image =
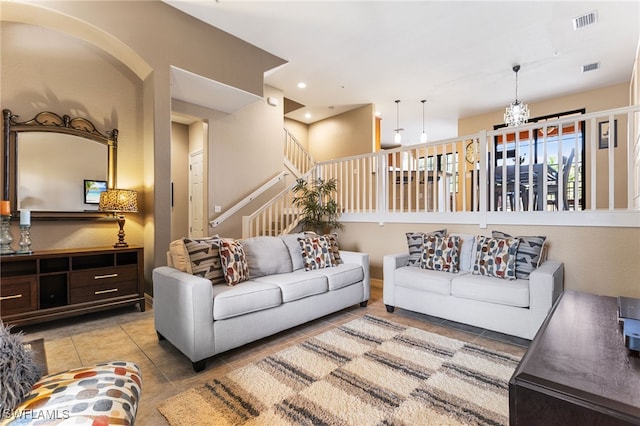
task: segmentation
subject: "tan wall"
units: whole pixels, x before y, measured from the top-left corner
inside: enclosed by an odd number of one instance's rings
[[[311,154],[316,161],[325,161],[342,157],[374,152],[375,146],[375,113],[373,103],[309,125],[309,149]]]
[[[637,258],[640,251],[640,228],[608,228],[529,226],[516,226],[508,225],[485,229],[470,225],[434,224],[408,224],[386,223],[382,226],[369,223],[347,223],[344,230],[340,232],[339,241],[340,247],[349,250],[364,251],[370,255],[372,278],[382,279],[382,257],[387,254],[407,252],[405,232],[428,231],[445,228],[450,232],[458,232],[476,235],[490,235],[493,229],[503,231],[515,235],[547,235],[548,258],[563,262],[565,267],[565,289],[612,296],[623,295],[640,298],[640,263]]]

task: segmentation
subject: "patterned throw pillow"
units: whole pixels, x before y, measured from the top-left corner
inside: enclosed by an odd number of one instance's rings
[[[421,263],[422,248],[425,236],[429,236],[444,237],[447,235],[447,229],[440,230],[427,233],[421,232],[406,233],[409,254],[408,265],[413,266],[419,267]]]
[[[220,248],[220,257],[225,281],[231,286],[233,286],[249,279],[249,270],[244,250],[241,243],[233,239],[222,238]]]
[[[516,259],[516,277],[519,279],[528,279],[531,272],[537,268],[541,262],[542,258],[541,254],[543,251],[546,238],[545,236],[516,236],[520,241],[517,252]],[[500,231],[492,231],[492,238],[513,238],[512,236]]]
[[[222,284],[226,282],[224,276],[220,256],[220,246],[221,240],[218,236],[207,239],[200,239],[182,238],[189,256],[190,267],[192,275],[200,276],[210,280],[214,284]]]
[[[425,236],[421,258],[420,268],[455,273],[459,270],[459,249],[461,237],[457,236],[439,237],[433,236]]]
[[[340,255],[337,237],[336,232],[331,234],[325,234],[324,237],[328,240],[330,247],[330,254],[332,258],[332,264],[333,266],[344,263]]]
[[[327,238],[323,236],[315,236],[317,237],[299,238],[298,240],[301,247],[305,271],[324,268],[328,268],[333,266],[332,263],[330,251],[330,244]]]
[[[516,255],[519,242],[518,238],[508,238],[502,239],[483,236],[477,236],[477,247],[476,262],[474,266],[473,274],[479,275],[483,275],[512,280],[516,279],[515,269],[516,259]]]

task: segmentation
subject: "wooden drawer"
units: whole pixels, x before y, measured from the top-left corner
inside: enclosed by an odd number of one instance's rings
[[[37,310],[37,280],[36,276],[23,276],[19,277],[3,278],[0,288],[0,312],[4,316],[31,311]]]
[[[138,270],[136,265],[95,269],[71,272],[70,277],[70,304],[82,303],[138,293]]]

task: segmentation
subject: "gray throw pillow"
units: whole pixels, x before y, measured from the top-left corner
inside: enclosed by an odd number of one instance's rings
[[[26,349],[22,341],[23,335],[20,333],[10,334],[10,327],[6,327],[0,320],[0,405],[3,412],[11,413],[23,400],[28,394],[40,376],[40,368],[34,361],[32,352]]]

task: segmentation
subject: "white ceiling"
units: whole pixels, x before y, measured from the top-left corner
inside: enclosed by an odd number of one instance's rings
[[[288,61],[265,76],[265,83],[282,90],[285,97],[307,106],[287,116],[303,122],[310,123],[363,104],[373,103],[382,116],[382,145],[392,145],[397,120],[395,99],[399,99],[399,120],[404,144],[418,143],[422,127],[422,99],[426,99],[425,125],[429,140],[438,140],[457,136],[457,119],[505,108],[515,97],[515,75],[511,67],[518,63],[522,67],[518,75],[518,99],[530,103],[568,94],[630,81],[639,38],[640,1],[608,1],[594,2],[572,1],[353,1],[245,1],[235,0],[201,1],[165,0],[170,5]],[[597,23],[578,30],[573,29],[573,18],[597,10]],[[582,74],[581,66],[598,62],[601,68]],[[308,84],[304,90],[296,86],[301,80]],[[306,112],[311,112],[311,119],[303,117]]]

